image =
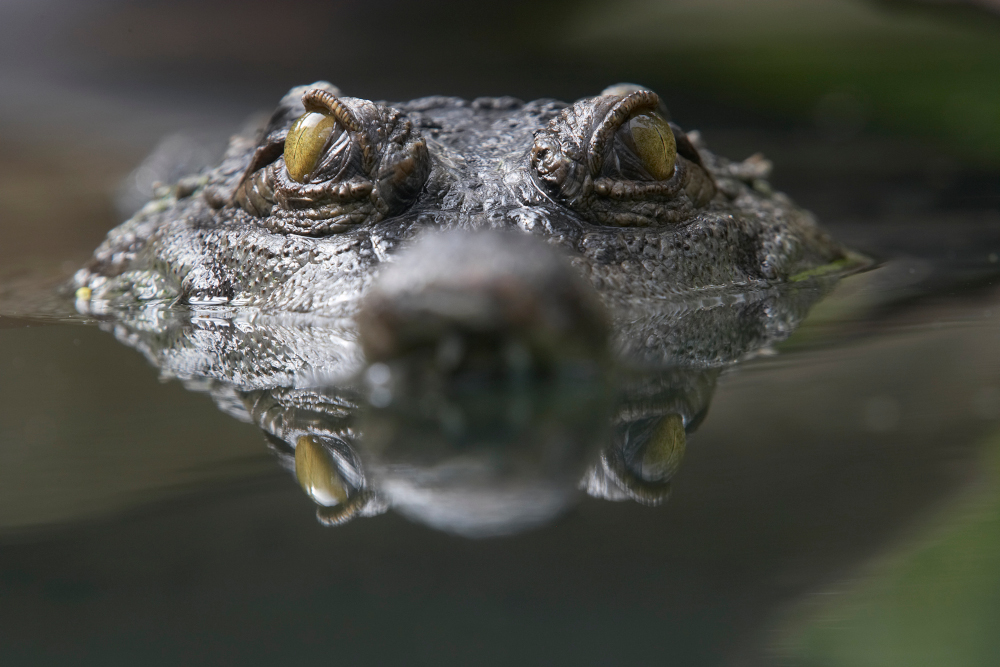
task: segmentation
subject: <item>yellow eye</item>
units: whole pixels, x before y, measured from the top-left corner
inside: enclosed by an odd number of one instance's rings
[[[333,115],[317,112],[309,112],[296,119],[289,131],[285,140],[284,159],[289,178],[302,184],[315,168],[332,135],[342,131]]]
[[[650,112],[635,116],[628,121],[631,134],[638,155],[647,171],[655,180],[668,180],[673,174],[677,156],[676,142],[672,131],[668,123],[658,114]]]
[[[318,442],[310,436],[302,436],[298,438],[295,450],[295,472],[300,485],[309,497],[318,504],[327,507],[338,505],[345,502],[348,497],[348,492],[345,484],[330,453]]]

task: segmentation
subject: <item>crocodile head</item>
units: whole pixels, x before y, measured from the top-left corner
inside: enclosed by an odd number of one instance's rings
[[[697,133],[686,133],[666,119],[666,110],[655,93],[637,86],[620,85],[571,104],[550,100],[523,102],[505,97],[472,100],[433,96],[392,105],[344,96],[327,82],[290,90],[261,132],[234,137],[222,163],[167,190],[109,236],[74,280],[96,307],[166,300],[194,305],[220,305],[336,317],[353,315],[380,264],[424,229],[505,229],[531,234],[561,250],[613,311],[644,300],[729,288],[758,289],[782,283],[799,274],[845,260],[847,253],[818,226],[813,217],[767,185],[770,164],[758,156],[735,164],[708,151]]]

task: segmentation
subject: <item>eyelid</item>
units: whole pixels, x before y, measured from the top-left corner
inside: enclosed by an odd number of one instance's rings
[[[615,103],[592,133],[588,148],[588,165],[592,177],[596,177],[600,172],[609,142],[613,140],[615,134],[618,130],[628,119],[639,111],[648,111],[655,112],[659,105],[659,97],[651,91],[636,91],[625,96]]]
[[[315,111],[332,115],[352,136],[357,142],[362,151],[363,167],[367,174],[374,167],[375,151],[367,134],[352,110],[338,98],[328,91],[317,89],[312,89],[303,94],[302,101],[306,111]]]

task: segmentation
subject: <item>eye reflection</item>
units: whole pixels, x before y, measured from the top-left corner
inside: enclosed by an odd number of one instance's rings
[[[367,465],[366,474],[386,503],[403,516],[437,529],[469,537],[487,537],[515,533],[542,525],[570,509],[580,498],[579,481],[608,437],[607,403],[602,380],[598,378],[568,386],[561,383],[533,383],[529,386],[460,388],[449,381],[439,385],[436,373],[416,380],[424,361],[418,356],[392,365],[397,387],[392,405],[361,411],[359,451]]]
[[[610,321],[598,300],[557,251],[527,235],[454,233],[429,236],[415,242],[378,276],[354,321],[270,319],[265,313],[248,322],[232,311],[233,326],[193,315],[186,323],[133,309],[117,313],[115,326],[129,329],[129,341],[157,360],[165,374],[191,378],[191,359],[214,360],[191,387],[209,391],[222,411],[259,426],[273,452],[316,506],[317,521],[330,528],[392,510],[426,526],[467,537],[502,536],[540,527],[571,511],[584,496],[656,506],[668,501],[691,437],[707,414],[720,370],[787,335],[837,278],[799,290],[735,291],[723,299],[644,303]],[[611,348],[631,362],[614,364],[607,357]]]
[[[686,448],[686,436],[682,416],[671,414],[661,419],[655,430],[653,437],[643,450],[641,461],[640,475],[646,480],[669,481],[677,471],[683,459]]]
[[[320,506],[329,507],[344,503],[348,497],[346,485],[340,474],[330,453],[312,436],[300,436],[297,441],[295,452],[295,472],[300,485],[309,497]]]

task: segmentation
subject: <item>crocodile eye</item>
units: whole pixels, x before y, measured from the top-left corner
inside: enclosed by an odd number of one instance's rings
[[[667,180],[673,175],[677,154],[676,140],[670,126],[659,114],[651,112],[634,116],[621,129],[630,134],[637,155],[648,173],[656,180]]]
[[[332,115],[320,112],[312,111],[299,117],[289,129],[284,148],[284,158],[289,178],[302,184],[315,169],[326,147],[344,131]]]
[[[651,91],[628,84],[628,92],[614,89],[603,95],[578,101],[550,120],[546,127],[536,131],[530,158],[537,184],[558,201],[592,223],[615,226],[649,226],[682,223],[695,217],[697,209],[708,206],[717,192],[714,180],[699,153],[682,130],[666,120],[659,97]]]
[[[373,223],[402,212],[418,197],[430,172],[431,164],[426,143],[412,123],[403,113],[385,105],[356,98],[338,97],[339,91],[323,81],[311,87],[293,90],[280,105],[235,190],[230,202],[258,219],[263,226],[275,232],[319,236],[347,231],[366,223]]]
[[[621,121],[612,118],[612,123],[621,122],[603,148],[607,153],[600,167],[600,173],[612,179],[646,182],[666,181],[673,176],[677,159],[677,142],[673,131],[669,124],[656,110],[641,110]]]

